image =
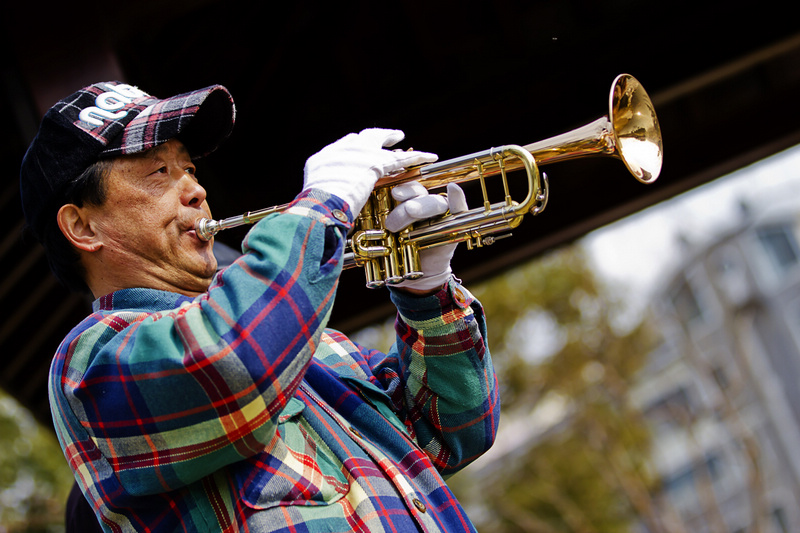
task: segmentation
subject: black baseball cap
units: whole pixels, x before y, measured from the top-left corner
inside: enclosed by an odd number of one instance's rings
[[[225,87],[217,85],[165,99],[156,98],[133,86],[115,81],[94,83],[59,101],[46,112],[36,136],[23,159],[20,176],[20,190],[24,215],[29,229],[41,241],[45,223],[65,201],[67,193],[86,169],[102,158],[143,152],[176,137],[181,141],[195,160],[214,151],[231,133],[235,120],[235,108],[232,97]]]

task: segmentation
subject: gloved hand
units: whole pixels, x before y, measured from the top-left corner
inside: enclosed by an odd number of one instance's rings
[[[414,151],[394,151],[385,149],[404,139],[404,133],[399,130],[377,129],[366,129],[357,134],[352,133],[324,148],[307,160],[304,172],[304,191],[311,188],[323,189],[347,202],[354,216],[361,211],[374,187],[375,183],[380,177],[410,166],[436,161],[438,157],[434,154]]]
[[[414,222],[424,220],[444,213],[449,209],[452,215],[468,210],[468,207],[463,190],[455,183],[447,184],[447,198],[440,195],[431,195],[419,182],[408,182],[392,188],[392,196],[401,203],[389,213],[385,222],[386,229],[392,232],[398,232]],[[406,280],[394,286],[425,291],[438,289],[452,276],[452,270],[450,264],[457,244],[449,244],[426,249],[420,252],[420,260],[423,277],[416,280]]]

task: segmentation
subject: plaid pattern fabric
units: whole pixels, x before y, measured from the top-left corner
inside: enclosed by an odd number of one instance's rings
[[[110,156],[143,152],[175,137],[198,113],[202,105],[209,99],[214,101],[209,105],[214,107],[215,123],[206,130],[214,131],[212,127],[221,132],[215,135],[208,135],[202,148],[192,153],[193,157],[202,157],[211,152],[231,130],[235,116],[232,97],[224,86],[216,85],[165,99],[156,98],[132,86],[115,82],[101,82],[84,88],[55,104],[51,113],[63,116],[63,121],[92,136],[98,144],[95,149],[99,154]]]
[[[499,412],[497,386],[485,340],[485,324],[479,303],[454,281],[436,295],[418,299],[396,291],[390,294],[398,309],[397,342],[387,355],[361,346],[325,326],[334,298],[348,223],[333,216],[342,201],[318,190],[300,196],[284,214],[268,217],[253,228],[244,243],[245,255],[217,276],[208,292],[194,299],[151,289],[126,289],[96,300],[93,313],[66,337],[51,366],[50,400],[58,438],[80,485],[107,531],[203,531],[304,532],[474,531],[473,526],[443,480],[487,450],[495,436]]]
[[[227,102],[227,106],[232,107],[232,99],[224,87],[218,85],[212,87],[176,96],[166,100],[148,99],[141,103],[147,105],[125,128],[124,132],[105,150],[103,154],[127,154],[145,151],[164,142],[164,140],[178,136],[177,132],[187,132],[187,126],[200,111],[202,105],[211,100]],[[193,158],[204,157],[215,149],[219,139],[204,139],[197,134],[187,143]],[[222,132],[230,131],[232,124],[231,117],[222,114],[210,128],[218,128]],[[215,102],[218,107],[226,105]],[[235,116],[235,109],[231,114]]]
[[[83,88],[72,95],[56,103],[53,107],[52,111],[64,117],[64,122],[73,124],[77,129],[82,130],[95,138],[98,142],[107,147],[110,141],[120,137],[127,125],[140,113],[150,105],[159,101],[148,94],[132,86],[111,82],[102,82]],[[103,98],[104,107],[96,106],[98,98]],[[100,95],[110,95],[107,99]]]

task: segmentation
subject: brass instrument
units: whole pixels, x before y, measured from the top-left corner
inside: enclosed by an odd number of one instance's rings
[[[448,160],[420,166],[399,174],[382,177],[377,182],[371,197],[355,221],[344,259],[344,268],[359,266],[364,267],[368,288],[420,278],[419,250],[451,243],[466,242],[469,249],[490,244],[519,225],[526,214],[537,215],[543,211],[548,201],[548,183],[546,174],[540,174],[538,166],[586,156],[605,155],[621,159],[634,177],[642,183],[651,183],[656,180],[661,170],[663,151],[659,125],[653,105],[641,84],[629,74],[621,74],[615,79],[610,91],[608,115],[567,133],[524,146],[507,145]],[[428,189],[435,189],[451,183],[461,183],[480,179],[484,205],[455,215],[450,214],[414,225],[396,234],[387,232],[383,221],[395,204],[391,196],[391,189],[398,184],[416,180]],[[201,219],[196,225],[197,235],[208,241],[221,230],[255,222],[271,214],[286,210],[288,203],[221,220]],[[522,202],[513,201],[509,193],[507,172],[524,170],[527,177],[528,193]],[[505,194],[503,201],[491,203],[488,198],[485,179],[500,174]]]

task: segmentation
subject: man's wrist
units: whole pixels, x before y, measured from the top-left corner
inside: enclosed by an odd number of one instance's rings
[[[408,287],[396,287],[397,290],[411,294],[415,296],[422,297],[430,296],[437,293],[442,290],[447,286],[447,282],[443,282],[440,286],[430,289],[419,289]]]

